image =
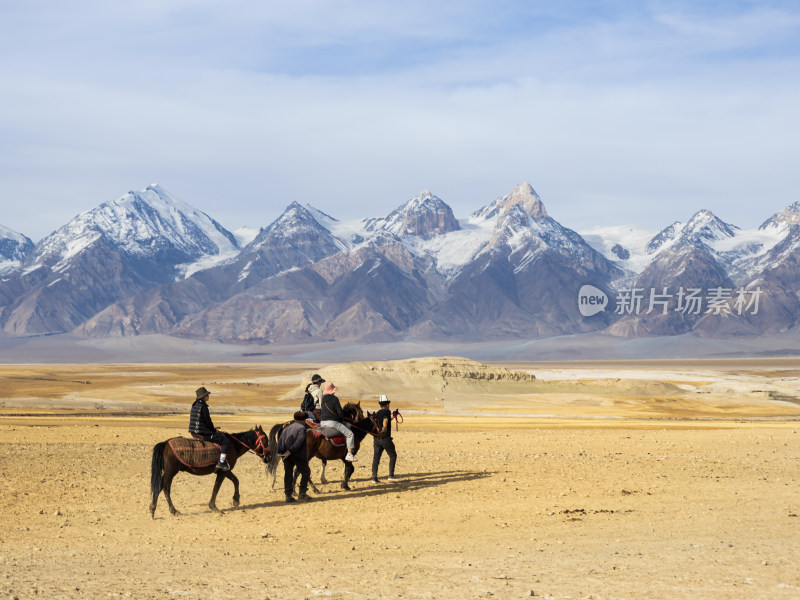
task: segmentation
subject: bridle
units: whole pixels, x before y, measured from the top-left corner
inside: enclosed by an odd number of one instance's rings
[[[360,427],[353,422],[350,423],[351,427],[367,433],[375,437],[379,431],[378,425],[373,415],[368,414],[367,419],[368,417],[372,425],[372,429],[368,431],[368,430]]]
[[[267,434],[258,426],[254,431],[256,438],[252,448],[231,434],[227,434],[233,439],[246,448],[247,451],[255,454],[265,462],[267,459],[267,454],[270,450],[269,448]]]

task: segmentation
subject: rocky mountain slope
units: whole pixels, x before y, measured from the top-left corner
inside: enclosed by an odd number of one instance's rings
[[[26,237],[0,228],[0,332],[9,337],[73,331],[91,337],[128,336],[156,333],[227,342],[301,342],[355,340],[530,338],[598,331],[625,336],[673,335],[692,332],[708,335],[760,335],[797,329],[800,304],[796,290],[800,272],[800,202],[770,217],[757,230],[742,230],[704,209],[655,233],[632,226],[596,228],[579,234],[554,219],[532,187],[525,182],[462,220],[457,219],[446,202],[426,190],[384,216],[343,222],[307,204],[292,202],[274,222],[256,232],[239,233],[245,245],[215,221],[155,184],[83,213],[34,246]],[[601,306],[590,315],[579,308],[581,289],[593,289]]]

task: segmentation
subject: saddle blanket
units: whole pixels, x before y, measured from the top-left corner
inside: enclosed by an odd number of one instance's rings
[[[167,442],[180,462],[189,467],[196,467],[200,468],[214,465],[218,462],[220,454],[220,446],[214,443],[206,441],[181,437],[171,439]]]
[[[337,429],[329,427],[322,427],[318,424],[308,419],[306,422],[315,437],[319,437],[323,436],[329,439],[332,445],[337,446],[344,446],[346,442],[344,435],[340,433]]]

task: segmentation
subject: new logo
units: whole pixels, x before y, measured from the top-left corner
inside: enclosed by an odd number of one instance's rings
[[[589,317],[605,310],[608,303],[608,297],[604,291],[588,284],[581,287],[578,294],[578,305],[580,313],[585,317]]]

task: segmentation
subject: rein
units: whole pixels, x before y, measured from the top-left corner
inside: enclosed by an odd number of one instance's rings
[[[399,409],[395,409],[392,413],[391,418],[395,420],[396,422],[396,428],[399,432],[399,425],[403,422],[403,418],[401,414],[400,413]]]
[[[260,453],[250,447],[232,434],[228,433],[229,436],[244,447],[249,452],[254,454],[260,458],[265,459],[266,453],[269,449],[268,443],[266,441],[267,437],[265,433],[254,430],[256,436],[256,440],[254,443],[254,447],[261,452]]]
[[[372,430],[367,430],[364,428],[360,427],[354,422],[350,422],[351,427],[372,435],[374,438],[377,434],[375,432],[377,428],[377,424],[375,423],[374,419],[370,418],[372,425]]]

